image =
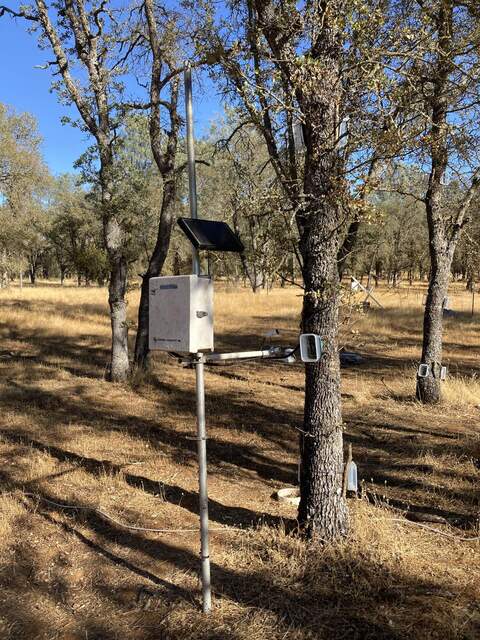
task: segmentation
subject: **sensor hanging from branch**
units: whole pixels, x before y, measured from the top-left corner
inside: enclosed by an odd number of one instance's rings
[[[303,125],[301,121],[298,117],[294,117],[293,128],[293,134],[295,150],[298,154],[299,153],[305,150],[305,141],[303,131]]]
[[[347,460],[344,466],[343,492],[343,496],[347,498],[347,494],[352,495],[352,494],[356,495],[358,491],[358,472],[356,463],[353,460],[352,446],[350,443],[348,446],[348,453]]]
[[[347,116],[345,116],[340,123],[338,129],[337,150],[342,151],[346,148],[348,144],[349,134],[349,122],[350,118]]]

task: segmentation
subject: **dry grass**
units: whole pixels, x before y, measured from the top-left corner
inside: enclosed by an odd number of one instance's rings
[[[129,532],[87,510],[66,510],[27,496],[34,493],[51,501],[101,509],[128,523],[155,528],[193,528],[198,527],[196,445],[194,438],[193,374],[162,355],[156,356],[153,373],[130,386],[110,385],[102,379],[107,356],[109,330],[105,290],[43,286],[0,291],[0,404],[0,585],[0,639],[167,639],[255,640],[355,638],[476,639],[480,636],[480,545],[443,538],[403,520],[404,511],[443,517],[450,525],[431,525],[461,535],[478,535],[480,462],[480,388],[478,378],[478,318],[469,316],[470,297],[458,286],[449,298],[458,315],[446,321],[445,358],[451,374],[444,386],[444,403],[428,409],[412,401],[421,334],[423,287],[378,292],[385,309],[374,309],[342,328],[342,344],[365,355],[364,364],[344,370],[342,391],[346,441],[352,442],[365,490],[363,500],[351,501],[352,525],[350,539],[322,549],[307,545],[286,532],[296,510],[271,500],[273,491],[296,480],[297,436],[302,414],[302,367],[253,363],[207,371],[211,527],[235,525],[244,531],[212,532],[214,604],[212,615],[205,619],[198,607],[198,535]],[[294,340],[298,332],[299,290],[287,289],[256,295],[219,286],[216,298],[216,348],[256,348],[267,330],[280,328],[283,340]],[[131,293],[130,312],[134,322],[137,292]]]

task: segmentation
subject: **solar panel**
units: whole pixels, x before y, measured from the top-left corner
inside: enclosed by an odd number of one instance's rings
[[[225,222],[188,218],[178,218],[177,222],[182,230],[193,245],[198,250],[203,250],[227,252],[244,252],[244,246],[237,236]]]

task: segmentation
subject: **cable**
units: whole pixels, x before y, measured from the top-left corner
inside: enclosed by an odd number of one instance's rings
[[[275,356],[269,356],[264,359],[269,360],[283,360],[293,355],[299,350],[300,346],[300,344],[296,344],[298,345],[294,348],[290,348],[292,347],[288,348],[291,349],[288,354]]]
[[[116,519],[99,509],[91,507],[74,505],[63,504],[55,502],[37,494],[35,494],[24,492],[24,496],[40,500],[46,503],[63,509],[80,510],[88,511],[96,513],[100,515],[106,519],[123,528],[136,531],[155,533],[199,533],[200,529],[163,529],[149,528],[126,524]],[[244,530],[236,527],[224,527],[220,528],[209,528],[209,531],[242,531]]]
[[[392,521],[397,522],[404,524],[408,524],[420,527],[424,529],[445,537],[459,541],[480,541],[480,536],[470,537],[465,537],[457,536],[453,534],[446,532],[441,531],[438,529],[421,523],[415,522],[409,520],[397,518],[393,518]]]
[[[34,494],[25,492],[24,496],[36,499],[57,507],[64,509],[90,511],[98,514],[117,525],[123,528],[130,530],[152,533],[199,533],[199,528],[191,529],[182,528],[176,529],[161,529],[142,527],[124,523],[114,518],[100,509],[90,507],[57,503],[38,494]],[[447,532],[440,531],[439,529],[420,523],[394,517],[391,521],[415,526],[447,538],[465,542],[480,541],[480,536],[468,537],[457,536]],[[209,531],[222,531],[226,532],[239,531],[244,531],[246,530],[238,527],[216,527],[214,528],[209,528]]]

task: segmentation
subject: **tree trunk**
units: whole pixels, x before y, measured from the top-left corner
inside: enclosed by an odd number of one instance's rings
[[[181,274],[181,264],[180,255],[178,250],[176,250],[174,254],[173,265],[173,275],[177,276]]]
[[[429,376],[417,379],[417,398],[424,403],[431,404],[439,402],[441,395],[440,371],[442,364],[443,305],[448,289],[448,283],[449,265],[444,262],[434,269],[429,285],[424,317],[423,334],[422,363],[429,365]]]
[[[245,278],[247,279],[250,285],[252,292],[255,293],[262,287],[264,287],[264,280],[254,261],[251,266],[250,266],[244,253],[240,253],[240,258]]]
[[[109,300],[112,334],[111,360],[110,367],[110,380],[113,382],[122,382],[126,380],[129,372],[128,337],[127,310],[127,304],[125,298],[128,266],[126,260],[122,255],[111,260],[111,270],[109,286]]]
[[[174,221],[173,208],[176,191],[175,177],[173,173],[165,180],[164,185],[162,203],[162,208],[156,242],[155,246],[150,259],[146,273],[142,277],[142,283],[138,314],[138,325],[135,345],[134,366],[140,369],[148,368],[149,344],[149,279],[160,275],[168,253],[172,229]]]
[[[263,283],[263,281],[261,277],[256,263],[257,257],[257,250],[256,239],[254,231],[254,221],[250,217],[249,222],[250,239],[252,250],[252,260],[250,265],[244,252],[240,253],[240,259],[244,276],[244,280],[248,280],[253,293],[256,293]],[[234,230],[238,237],[241,238],[241,234],[238,222],[236,211],[234,211],[233,220],[233,224]]]
[[[117,206],[114,197],[114,178],[112,149],[107,135],[99,134],[97,138],[100,152],[100,175],[104,244],[109,260],[110,268],[109,291],[109,301],[112,335],[109,378],[112,382],[122,382],[127,380],[130,371],[129,362],[128,339],[127,306],[125,298],[127,286],[128,265],[125,253],[125,231],[119,220]]]
[[[442,212],[442,184],[448,164],[447,117],[449,82],[448,77],[453,68],[451,62],[451,45],[453,6],[449,0],[439,4],[435,18],[437,26],[439,53],[433,69],[432,81],[433,89],[430,99],[430,105],[432,109],[430,135],[431,171],[425,199],[425,206],[429,235],[430,270],[428,291],[424,315],[422,362],[430,367],[426,377],[417,378],[416,396],[422,402],[428,404],[440,402],[441,392],[440,374],[442,355],[443,313],[444,299],[448,289],[449,274],[455,248],[454,236],[458,237],[459,231],[455,231],[453,237],[448,238],[448,224]]]
[[[336,245],[331,240],[327,249],[324,236],[319,243],[320,229],[332,226],[320,218],[306,233],[303,239],[304,274],[306,293],[304,299],[302,319],[302,330],[306,333],[314,333],[322,336],[324,352],[319,363],[306,364],[304,420],[301,441],[301,463],[300,486],[301,497],[298,518],[308,537],[317,537],[328,541],[346,533],[348,528],[347,508],[342,493],[343,455],[340,386],[340,368],[337,341],[339,295]],[[322,252],[316,251],[316,246],[322,246]]]
[[[341,53],[341,37],[325,14],[312,54],[316,64],[307,67],[300,97],[300,104],[306,124],[304,128],[305,140],[304,205],[296,217],[300,233],[300,250],[303,260],[304,293],[302,315],[302,331],[322,336],[324,351],[319,363],[305,365],[305,398],[303,430],[301,440],[300,502],[298,516],[300,525],[306,537],[322,540],[332,540],[348,532],[348,511],[342,491],[343,471],[343,447],[340,387],[340,366],[337,341],[340,288],[337,258],[340,245],[340,231],[343,217],[342,204],[344,193],[340,178],[343,172],[343,163],[335,148],[336,133],[341,102],[341,83],[339,60]],[[341,9],[342,3],[333,3],[332,12]]]
[[[422,356],[421,363],[429,366],[429,372],[427,377],[417,379],[417,399],[426,404],[438,403],[441,396],[441,388],[440,373],[442,362],[443,315],[444,301],[448,291],[449,278],[451,265],[453,258],[454,246],[446,236],[446,230],[444,226],[440,207],[441,201],[440,192],[437,185],[431,185],[427,194],[426,203],[426,211],[429,230],[429,248],[431,264],[427,297],[424,315]]]

